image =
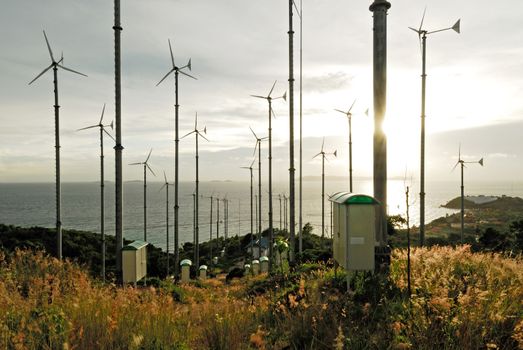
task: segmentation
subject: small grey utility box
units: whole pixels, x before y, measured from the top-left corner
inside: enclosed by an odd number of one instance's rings
[[[378,236],[381,225],[381,204],[373,197],[366,195],[347,192],[338,192],[330,197],[330,201],[333,202],[333,256],[336,261],[347,270],[359,270],[374,271],[375,267],[375,246],[379,245],[379,241]]]

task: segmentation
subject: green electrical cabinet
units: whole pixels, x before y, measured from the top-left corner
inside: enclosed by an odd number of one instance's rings
[[[382,222],[381,217],[381,204],[373,197],[366,195],[347,192],[338,192],[331,196],[330,200],[333,204],[333,258],[348,271],[374,271],[375,267],[375,247],[379,245],[379,234]]]

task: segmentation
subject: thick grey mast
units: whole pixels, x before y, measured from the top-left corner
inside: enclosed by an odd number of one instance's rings
[[[374,136],[373,140],[374,156],[373,177],[374,197],[381,203],[383,217],[379,239],[380,246],[386,246],[386,223],[387,201],[387,141],[383,126],[386,112],[387,92],[387,12],[391,5],[387,0],[375,0],[369,9],[373,12],[373,83],[374,105]]]
[[[62,233],[61,210],[61,189],[60,166],[60,146],[59,123],[59,113],[58,84],[58,77],[57,72],[59,67],[64,70],[84,76],[86,75],[65,67],[63,64],[63,57],[58,61],[55,60],[48,40],[44,30],[43,33],[50,56],[51,60],[51,64],[46,68],[29,83],[30,85],[50,69],[53,68],[54,105],[55,129],[55,173],[56,195],[55,199],[56,207],[56,218],[57,250],[57,257],[62,260]]]
[[[295,178],[294,155],[294,91],[293,42],[293,37],[294,33],[293,28],[293,0],[289,0],[289,29],[288,33],[289,37],[289,113],[289,162],[290,160],[289,169],[289,189],[290,211],[289,215],[290,237],[290,264],[294,263],[295,255]],[[272,254],[271,256],[271,262],[272,260]]]
[[[115,67],[115,135],[116,143],[114,147],[115,153],[115,213],[116,259],[116,272],[118,281],[122,279],[122,260],[123,236],[123,172],[122,155],[123,147],[122,145],[121,108],[121,33],[122,29],[120,21],[120,0],[114,0],[114,49],[115,55],[114,59]]]

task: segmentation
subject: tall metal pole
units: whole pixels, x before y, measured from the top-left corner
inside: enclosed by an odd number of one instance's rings
[[[195,192],[196,190],[195,197],[195,263],[197,268],[199,268],[199,211],[199,158],[198,139],[199,135],[198,131],[195,132],[196,138],[196,185]]]
[[[57,245],[57,255],[58,259],[62,260],[62,233],[61,210],[61,189],[60,166],[60,146],[59,123],[59,108],[60,108],[58,100],[58,88],[57,67],[55,64],[53,68],[54,100],[55,128],[55,175],[56,197],[55,199],[56,203],[56,223]]]
[[[209,236],[210,254],[210,262],[211,266],[213,266],[213,262],[212,246],[213,248],[212,239],[212,235],[213,217],[213,196],[211,196],[210,199],[210,212],[209,231]]]
[[[105,230],[105,213],[104,190],[104,159],[103,136],[103,125],[100,129],[100,154],[101,176],[100,184],[101,206],[100,204],[101,209],[100,216],[101,214],[101,219],[100,223],[101,229],[102,254],[102,270],[101,272],[102,276],[102,280],[105,284],[105,267],[106,253]]]
[[[256,194],[254,195],[255,199],[255,210],[256,222],[257,224],[259,219],[258,212],[258,199],[257,201],[258,196]],[[259,241],[261,243],[260,239],[261,239],[260,231],[258,229],[256,233]]]
[[[177,279],[179,275],[179,113],[178,90],[178,70],[175,70],[175,168],[174,199],[174,235],[175,245],[174,249],[175,261],[175,278]]]
[[[166,264],[167,270],[167,277],[169,277],[170,270],[170,266],[169,245],[169,184],[166,184],[166,248],[167,260]]]
[[[272,100],[269,95],[268,101],[269,105],[269,136],[268,143],[269,141],[269,244],[271,248],[273,243],[273,209],[272,186]],[[271,249],[270,256],[272,259],[272,248]]]
[[[219,211],[220,205],[219,207],[220,199],[218,198],[216,198],[217,208],[217,212],[216,229],[216,239],[220,238],[219,237],[219,226],[220,210]]]
[[[348,115],[349,131],[349,190],[352,194],[353,192],[353,179],[352,172],[353,174],[352,163],[352,115],[350,114]]]
[[[258,231],[259,237],[258,237],[261,241],[262,234],[261,205],[261,201],[262,197],[261,192],[261,140],[258,140],[259,145],[258,150],[258,160],[259,158],[258,166],[259,164],[258,171]],[[272,252],[271,244],[269,248],[271,252]]]
[[[303,35],[303,21],[302,0],[300,0],[300,9],[299,13],[300,23],[300,64],[299,71],[300,69],[299,96],[299,131],[300,135],[299,140],[299,155],[300,159],[299,166],[299,228],[299,253],[301,254],[303,249],[302,234],[303,227],[302,206],[303,197],[302,196],[302,164],[303,160],[302,143],[302,128],[303,124],[302,111],[302,101],[303,97],[302,92],[302,69]]]
[[[253,221],[253,174],[252,163],[250,169],[249,167],[250,173],[250,224],[251,244],[251,258],[254,258],[253,249],[254,242]]]
[[[289,37],[289,113],[289,158],[290,162],[289,169],[289,180],[290,218],[289,222],[290,228],[290,257],[289,262],[294,264],[295,252],[295,179],[294,156],[294,83],[293,50],[293,37],[294,33],[293,28],[293,0],[289,0],[289,29],[288,33]],[[270,246],[272,249],[272,241]]]
[[[423,31],[422,40],[422,76],[421,117],[421,125],[420,168],[420,246],[423,246],[425,242],[425,117],[426,119],[425,110],[426,82],[426,31]]]
[[[282,207],[281,194],[278,195],[279,199],[279,212],[280,224],[280,228],[279,226],[280,231],[283,229],[282,224]]]
[[[144,241],[147,242],[147,218],[146,211],[147,207],[146,205],[147,201],[146,192],[146,166],[144,163]]]
[[[387,201],[387,142],[385,133],[383,127],[386,111],[387,75],[387,10],[392,6],[387,0],[375,0],[369,9],[373,12],[373,80],[374,102],[374,138],[373,142],[374,154],[373,178],[374,186],[374,195],[382,206],[382,218],[381,231],[379,236],[379,246],[386,246],[386,231],[387,227],[386,223]]]
[[[322,205],[321,203],[322,217],[322,231],[321,235],[322,239],[324,238],[325,228],[325,218],[324,207],[325,201],[324,203],[325,183],[325,174],[324,167],[325,159],[325,155],[326,154],[322,153],[322,190],[321,197]]]
[[[464,242],[464,162],[461,162],[461,233],[460,237],[462,245]]]
[[[120,49],[121,33],[122,29],[120,21],[120,0],[114,0],[114,24],[113,28],[114,32],[115,68],[115,137],[116,143],[114,148],[115,150],[115,213],[116,259],[116,272],[118,281],[122,279],[122,260],[123,234],[123,177],[122,154],[123,148],[122,144],[121,105],[121,53]]]

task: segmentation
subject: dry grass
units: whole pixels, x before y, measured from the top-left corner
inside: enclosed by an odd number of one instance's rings
[[[521,259],[508,259],[496,254],[474,254],[466,246],[457,248],[414,249],[412,255],[414,296],[409,300],[406,295],[405,251],[394,250],[389,278],[355,274],[351,291],[343,290],[343,275],[335,277],[333,271],[324,266],[306,273],[293,275],[285,280],[269,279],[265,276],[249,277],[226,286],[221,279],[176,286],[166,285],[159,288],[118,288],[112,285],[102,285],[88,277],[79,267],[33,252],[19,251],[9,256],[0,255],[0,348],[13,349],[329,349],[384,349],[435,349],[523,348],[523,272]],[[253,294],[255,285],[263,292]]]

